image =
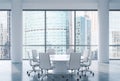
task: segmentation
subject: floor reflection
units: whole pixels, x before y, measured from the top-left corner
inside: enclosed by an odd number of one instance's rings
[[[89,74],[86,76],[81,76],[81,77],[80,79],[78,75],[72,75],[71,77],[71,74],[49,74],[46,76],[41,80],[38,78],[37,74],[33,74],[35,75],[29,77],[30,81],[90,81],[89,78],[92,77],[94,77],[89,75]]]
[[[99,63],[98,66],[98,81],[109,81],[109,72],[110,74],[109,69],[109,64],[105,63]]]
[[[82,76],[80,80],[83,81],[89,81],[88,76]]]
[[[30,64],[29,66],[29,61],[23,61],[23,64],[12,64],[11,61],[1,61],[0,64],[0,81],[40,81],[40,80],[37,75],[37,72],[36,74],[32,73],[30,77],[28,76],[26,72],[31,69]],[[87,74],[86,78],[85,76],[83,76],[78,80],[81,81],[120,81],[120,61],[110,61],[110,63],[108,64],[103,63],[99,63],[95,61],[94,61],[91,66],[90,69],[91,70],[96,74],[93,76],[88,73]],[[50,77],[53,77],[54,78],[54,81],[66,81],[67,78],[68,80],[69,81],[78,81],[77,78],[79,77],[69,77],[69,75],[57,75],[53,74],[55,75],[49,75],[49,76],[44,78],[43,81],[53,81],[53,79]]]
[[[34,81],[39,81],[39,79],[37,75],[34,75],[31,80]]]
[[[12,79],[11,81],[22,81],[22,63],[17,63],[19,64],[15,63],[15,65],[13,62],[11,68],[12,66],[11,70],[12,68],[12,73],[11,71],[12,75],[11,73]]]

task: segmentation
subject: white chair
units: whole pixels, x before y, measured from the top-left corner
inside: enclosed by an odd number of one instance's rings
[[[39,59],[36,57],[38,57],[37,50],[32,50],[32,57],[34,62],[39,62]]]
[[[76,71],[79,71],[80,67],[80,63],[81,55],[80,53],[71,53],[70,56],[69,64],[69,68],[72,72],[76,70]],[[77,72],[77,73],[78,73],[79,72]]]
[[[32,72],[40,71],[39,64],[39,63],[40,62],[36,61],[35,60],[32,55],[32,57],[31,58],[29,51],[28,54],[29,63],[32,68],[32,70],[28,70],[27,73],[27,74],[29,77]],[[38,69],[37,70],[37,68],[38,68]]]
[[[87,55],[80,64],[82,68],[81,70],[82,74],[82,76],[84,71],[84,76],[86,76],[86,73],[89,72],[90,72],[90,75],[91,73],[94,77],[94,73],[88,68],[91,66],[92,58],[92,53],[85,52],[88,53],[85,55]]]
[[[45,71],[45,73],[43,73],[43,75],[39,78],[42,79],[48,74],[48,70],[50,70],[54,68],[55,67],[51,66],[49,54],[44,53],[40,53],[42,54],[39,54],[40,66],[41,69]]]
[[[51,55],[54,54],[55,54],[55,50],[51,48],[49,48],[46,53]]]
[[[54,55],[55,54],[55,50],[51,48],[49,48],[46,53],[49,55]],[[53,65],[54,65],[52,61],[50,61],[53,67]]]
[[[82,62],[86,61],[85,62],[88,60],[89,55],[88,50],[84,50],[82,57],[83,55],[83,59],[81,59],[81,63]]]
[[[74,49],[70,48],[68,50],[67,48],[66,54],[69,54],[74,53]]]

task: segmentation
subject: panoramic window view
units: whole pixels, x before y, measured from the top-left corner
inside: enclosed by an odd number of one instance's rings
[[[109,46],[110,55],[110,59],[120,59],[120,22],[119,24],[120,20],[120,14],[119,16],[120,12],[120,11],[110,11],[109,14],[110,15],[109,22],[110,27],[109,31],[109,35],[110,41],[109,40],[110,48]]]
[[[94,57],[94,59],[97,59],[98,57],[98,29],[99,31],[98,24],[98,12],[96,11],[45,11],[24,11],[23,21],[24,29],[24,52],[23,58],[27,58],[26,52],[32,49],[38,49],[39,52],[44,52],[49,48],[53,48],[56,50],[57,54],[64,54],[68,48],[73,48],[75,52],[78,52],[83,53],[84,49],[87,49],[93,53]],[[110,22],[109,27],[110,25],[109,34],[110,32],[109,37],[110,41],[109,42],[109,51],[110,53],[109,58],[112,59],[120,59],[119,48],[120,47],[119,44],[119,27],[120,27],[118,22],[120,21],[119,11],[109,11],[109,17],[110,15],[109,22]],[[35,21],[30,21],[30,20],[34,20]],[[32,31],[29,31],[30,30]],[[37,40],[34,40],[35,39]]]
[[[90,51],[91,49],[95,56],[95,58],[97,58],[97,54],[98,48],[97,50],[98,40],[98,24],[97,11],[24,11],[23,14],[23,23],[24,31],[23,29],[24,35],[24,51],[23,58],[27,58],[27,52],[31,50],[32,49],[37,49],[37,51],[42,52],[46,52],[47,49],[51,48],[55,49],[56,53],[59,54],[65,54],[67,49],[69,48],[73,48],[75,52],[81,53],[86,49],[88,49]],[[30,21],[33,20],[35,21]]]
[[[94,56],[94,60],[98,58],[98,16],[97,11],[45,11],[23,11],[23,54],[23,58],[26,59],[27,59],[27,52],[31,50],[32,49],[36,49],[40,52],[46,52],[46,50],[50,48],[54,48],[56,50],[57,54],[62,54],[66,53],[66,50],[71,47],[72,49],[73,47],[74,51],[82,53],[84,49],[88,49],[91,50]],[[112,59],[120,59],[120,56],[119,51],[120,53],[119,47],[120,49],[119,42],[120,35],[119,30],[120,24],[118,23],[120,20],[119,11],[110,11],[109,14],[110,18],[109,19],[110,24],[108,25],[110,26],[109,33],[110,33],[109,36],[110,41],[109,42],[109,50],[110,54],[109,58]],[[10,12],[8,11],[0,11],[0,59],[10,59]]]
[[[10,12],[8,11],[0,11],[0,59],[10,59]]]

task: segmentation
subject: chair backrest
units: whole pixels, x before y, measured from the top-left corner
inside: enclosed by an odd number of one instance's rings
[[[38,61],[37,58],[37,50],[32,50],[32,54],[33,62],[37,62]]]
[[[88,50],[84,50],[83,55],[84,57],[88,57],[89,55]]]
[[[54,54],[55,54],[55,50],[51,48],[49,48],[46,53],[51,55]]]
[[[91,65],[92,61],[93,54],[91,53],[90,53],[88,58],[89,66]]]
[[[87,52],[86,51],[87,55],[84,57],[83,62],[87,64],[87,66],[90,66],[92,62],[92,58],[93,56],[92,55],[94,54]]]
[[[46,69],[50,69],[50,67],[51,67],[49,54],[41,53],[39,55],[40,64],[40,68],[48,70]]]
[[[66,54],[69,54],[74,53],[74,49],[70,48],[68,48],[66,52]]]
[[[27,52],[29,61],[29,63],[32,67],[32,57],[31,59],[30,54],[31,53]]]
[[[88,50],[84,50],[83,55],[84,59],[83,57],[83,61],[87,62],[89,57],[89,55]]]
[[[75,70],[79,69],[80,67],[81,54],[79,53],[71,53],[70,55],[69,68]]]

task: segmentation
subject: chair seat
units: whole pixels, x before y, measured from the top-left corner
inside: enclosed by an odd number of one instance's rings
[[[81,60],[80,55],[81,57],[80,53],[71,53],[70,55],[69,68],[67,69],[74,70],[78,70],[80,67],[80,58]]]
[[[85,66],[86,67],[90,64],[87,62],[83,62],[85,63],[81,63],[80,66],[83,67]]]
[[[32,66],[39,66],[39,63],[38,62],[34,62],[33,61]]]

